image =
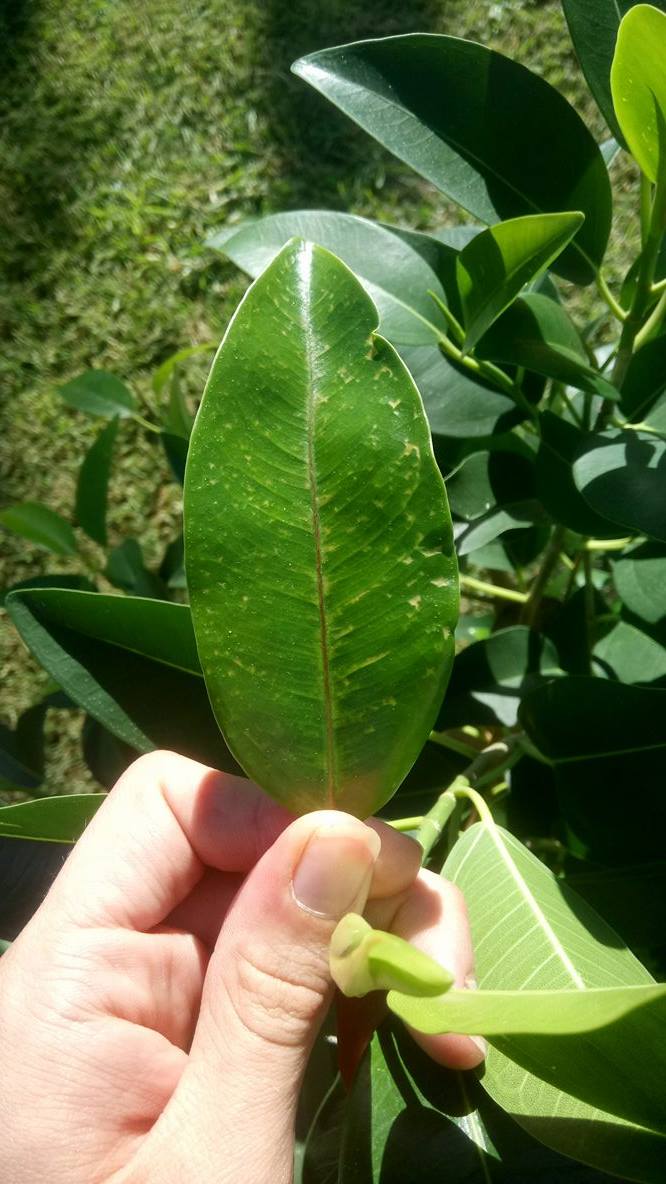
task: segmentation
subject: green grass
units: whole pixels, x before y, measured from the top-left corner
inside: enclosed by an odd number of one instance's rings
[[[601,139],[607,133],[581,78],[557,0],[401,0],[185,0],[15,0],[0,7],[0,322],[4,345],[0,359],[0,465],[3,504],[31,497],[69,514],[80,457],[94,434],[94,424],[61,405],[53,389],[88,366],[108,368],[124,377],[150,407],[150,373],[172,350],[220,336],[246,281],[201,245],[212,228],[249,215],[298,206],[338,208],[428,229],[461,216],[428,187],[289,73],[289,62],[304,52],[343,41],[418,29],[474,37],[516,57],[563,90]],[[176,531],[180,497],[149,434],[125,424],[112,489],[111,541],[138,536],[152,560]],[[0,719],[12,724],[45,682],[5,621],[0,621]],[[73,739],[80,722],[66,713],[52,711],[49,724],[50,787],[85,785],[87,776]],[[48,556],[3,534],[0,586],[48,570]],[[635,238],[630,205],[634,176],[624,165],[610,274],[617,275]],[[201,360],[190,367],[190,390],[201,390],[206,364]]]

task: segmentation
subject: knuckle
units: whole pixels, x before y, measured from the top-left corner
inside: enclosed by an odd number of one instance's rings
[[[250,941],[239,945],[235,951],[233,962],[234,971],[226,985],[229,1001],[241,1026],[254,1037],[264,1042],[285,1047],[296,1047],[302,1044],[322,1014],[329,988],[327,976],[312,965],[292,960],[280,959],[276,951],[257,949]]]

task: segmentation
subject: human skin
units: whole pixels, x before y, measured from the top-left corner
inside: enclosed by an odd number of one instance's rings
[[[296,819],[252,785],[166,751],[142,757],[125,772],[81,838],[36,914],[0,961],[0,1128],[4,1134],[0,1176],[4,1184],[228,1184],[288,1184],[292,1177],[295,1111],[308,1055],[332,997],[326,949],[337,921],[348,911],[362,912],[373,924],[407,937],[450,968],[461,986],[472,974],[472,952],[464,902],[454,886],[419,868],[419,847],[378,819],[365,823],[338,811],[320,811]],[[419,1037],[434,1059],[458,1069],[478,1065],[483,1053],[469,1037]]]

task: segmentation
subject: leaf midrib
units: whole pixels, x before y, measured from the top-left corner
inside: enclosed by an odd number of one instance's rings
[[[334,776],[334,738],[330,660],[330,647],[325,599],[319,494],[315,455],[315,439],[317,394],[314,369],[315,346],[310,316],[302,315],[302,325],[307,384],[306,405],[306,461],[310,494],[312,527],[315,556],[317,599],[319,617],[326,743],[327,784],[326,788],[330,809],[336,807]],[[307,271],[299,269],[299,277],[303,297],[300,307],[302,314],[310,303],[310,281],[312,262],[312,253],[310,248],[307,252]]]
[[[483,831],[489,835],[518,890],[560,961],[572,980],[577,989],[585,989],[585,984],[583,980],[543,912],[538,906],[529,888],[511,856],[494,822],[483,820],[481,824]]]

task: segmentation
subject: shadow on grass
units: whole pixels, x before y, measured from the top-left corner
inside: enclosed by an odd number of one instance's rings
[[[282,155],[285,199],[290,207],[345,207],[351,194],[371,188],[388,157],[386,151],[289,70],[292,63],[300,56],[344,42],[415,32],[434,32],[454,31],[450,24],[458,3],[439,0],[406,0],[398,5],[394,0],[368,0],[364,3],[334,0],[319,5],[310,0],[263,0],[263,45],[268,109],[271,121],[271,134]]]

